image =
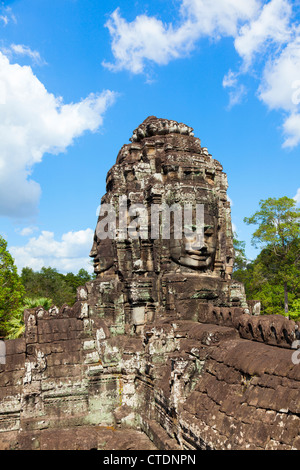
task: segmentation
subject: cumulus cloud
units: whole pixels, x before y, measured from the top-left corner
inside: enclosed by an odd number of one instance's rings
[[[172,23],[166,24],[157,18],[139,14],[132,22],[128,22],[121,16],[119,7],[112,13],[106,24],[112,38],[112,52],[116,62],[103,64],[113,70],[119,70],[126,69],[134,73],[142,73],[145,69],[147,62],[154,62],[160,65],[167,64],[172,60],[183,56],[192,50],[199,39],[206,37],[214,40],[232,36],[237,53],[243,58],[244,64],[249,66],[254,56],[259,52],[264,51],[267,43],[277,44],[285,44],[292,36],[290,25],[293,12],[291,0],[271,0],[267,2],[260,0],[199,0],[182,0],[178,11],[179,21],[175,27]]]
[[[57,154],[65,151],[74,141],[78,137],[87,131],[95,131],[103,124],[103,115],[108,107],[114,102],[116,96],[114,92],[107,90],[99,94],[91,94],[86,98],[76,103],[64,104],[63,99],[48,92],[44,86],[34,74],[30,67],[11,63],[4,54],[0,52],[0,215],[16,217],[30,217],[36,212],[41,192],[39,184],[30,177],[34,165],[41,162],[46,153]]]
[[[148,64],[166,65],[171,61],[190,54],[199,40],[206,37],[213,41],[226,37],[231,37],[238,56],[242,59],[241,66],[237,72],[229,71],[223,81],[223,86],[229,90],[229,109],[242,102],[247,90],[241,81],[244,73],[254,73],[259,79],[258,98],[270,109],[284,112],[282,129],[284,134],[284,147],[293,147],[300,144],[300,111],[298,105],[300,101],[300,79],[300,29],[295,12],[300,3],[289,0],[181,0],[176,24],[163,22],[156,17],[145,15],[137,16],[131,23],[125,20],[118,9],[113,12],[106,24],[111,37],[113,62],[103,62],[103,65],[114,71],[127,70],[135,74],[146,73]],[[295,96],[299,98],[295,105]]]
[[[286,111],[295,111],[299,102],[300,92],[299,94],[300,86],[300,29],[294,38],[282,51],[276,58],[269,60],[265,68],[263,75],[262,83],[259,90],[260,99],[264,101],[270,109],[282,109]],[[297,92],[299,96],[297,100]]]
[[[180,25],[166,24],[157,18],[139,14],[133,22],[128,22],[121,17],[119,8],[113,12],[106,24],[112,39],[112,51],[115,63],[103,62],[103,65],[114,71],[127,70],[135,74],[144,72],[147,62],[153,62],[160,65],[167,65],[171,60],[183,57],[193,49],[197,40],[202,37],[208,36],[216,39],[222,36],[235,36],[239,22],[252,18],[259,5],[258,0],[214,0],[182,0],[179,13],[180,17]]]
[[[247,23],[242,26],[239,31],[234,42],[235,47],[238,53],[244,59],[244,67],[248,68],[251,64],[255,56],[263,50],[265,52],[266,45],[277,44],[275,45],[285,44],[291,37],[292,33],[290,27],[290,23],[292,15],[292,6],[288,0],[271,0],[269,3],[265,4],[259,14],[254,20]]]
[[[195,39],[204,36],[210,36],[219,38],[225,36],[230,36],[235,37],[237,33],[240,24],[251,19],[256,15],[261,3],[259,0],[217,0],[213,1],[209,0],[182,0],[180,11],[184,20],[187,19],[192,22],[194,28],[199,27],[195,35]]]
[[[106,24],[112,38],[112,51],[115,61],[111,63],[104,62],[104,65],[114,70],[126,69],[134,73],[142,73],[145,69],[147,62],[154,62],[160,65],[167,64],[172,60],[183,56],[192,50],[199,39],[206,37],[214,40],[232,36],[237,53],[243,58],[244,64],[249,66],[254,56],[259,52],[264,51],[267,43],[277,44],[285,44],[292,36],[290,26],[293,10],[290,0],[271,0],[267,2],[259,0],[200,0],[182,0],[178,11],[179,21],[175,26],[171,23],[166,24],[157,18],[139,14],[132,22],[128,22],[121,16],[119,7],[112,13]]]
[[[283,144],[283,147],[287,148],[291,148],[295,147],[300,144],[300,113],[293,113],[284,120],[283,129],[285,137],[285,140]]]
[[[265,68],[263,75],[262,82],[259,89],[259,98],[272,110],[281,110],[285,112],[283,127],[283,131],[285,136],[284,147],[296,147],[300,142],[300,49],[300,27],[295,32],[293,40],[289,42],[286,46],[276,58],[269,61]]]
[[[93,269],[88,254],[92,246],[94,233],[93,229],[87,228],[87,229],[74,232],[70,232],[63,234],[60,240],[56,240],[53,232],[46,231],[42,231],[39,236],[30,238],[27,244],[23,246],[13,246],[8,249],[14,258],[19,271],[24,267],[28,266],[35,270],[39,270],[43,267],[52,267],[63,273],[72,272],[77,273],[82,267],[92,273]]]
[[[112,51],[115,59],[115,63],[110,63],[103,60],[103,65],[111,70],[116,71],[126,69],[135,74],[144,72],[146,61],[151,61],[161,65],[167,64],[170,60],[178,58],[193,48],[193,35],[191,31],[190,23],[186,23],[182,26],[176,29],[171,25],[166,25],[161,21],[153,17],[149,17],[146,15],[140,15],[131,23],[129,23],[121,17],[119,9],[115,10],[106,24],[112,38]]]
[[[296,196],[295,194],[294,199],[299,206],[300,204],[300,187],[297,191]]]

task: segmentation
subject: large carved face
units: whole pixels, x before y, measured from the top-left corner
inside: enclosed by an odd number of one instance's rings
[[[204,217],[204,237],[199,237],[195,232],[191,233],[187,236],[183,233],[182,240],[176,240],[172,235],[172,231],[171,229],[170,252],[170,257],[176,263],[186,267],[201,271],[213,271],[214,267],[214,262],[217,248],[218,234],[218,218],[214,207],[205,204]]]
[[[94,270],[95,274],[99,274],[108,271],[114,264],[114,253],[112,240],[108,238],[103,240],[98,239],[96,235],[95,235],[92,249],[90,253],[90,257],[94,259]]]

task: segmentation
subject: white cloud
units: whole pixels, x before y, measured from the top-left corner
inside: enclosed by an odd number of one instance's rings
[[[58,98],[48,92],[44,86],[33,73],[31,67],[11,64],[6,56],[0,52],[0,114],[0,215],[16,217],[28,217],[33,215],[36,211],[41,192],[39,184],[30,178],[33,166],[41,162],[45,153],[57,154],[64,151],[80,136],[86,131],[95,131],[103,124],[103,115],[106,110],[113,102],[116,96],[114,92],[108,90],[98,94],[91,94],[86,98],[76,103],[64,104],[62,98]]]
[[[230,204],[231,207],[233,207],[233,202],[231,198],[230,198],[228,194],[227,195],[227,199]]]
[[[238,74],[233,72],[230,69],[228,73],[224,78],[223,81],[223,87],[226,88],[231,88],[233,89],[229,91],[229,100],[228,109],[230,109],[234,106],[241,103],[243,99],[246,94],[246,87],[238,82]]]
[[[197,37],[210,36],[217,38],[223,36],[230,36],[235,37],[237,33],[240,24],[251,19],[256,15],[261,3],[259,0],[217,0],[213,1],[209,0],[182,0],[181,11],[182,16],[186,16],[193,22],[194,27],[198,27]]]
[[[240,21],[250,20],[259,6],[258,0],[201,0],[182,0],[180,11],[180,23],[176,28],[171,24],[166,24],[157,18],[144,15],[137,16],[134,21],[128,22],[121,17],[119,8],[113,12],[106,24],[112,39],[112,51],[116,63],[103,62],[103,65],[114,71],[121,70],[128,70],[135,74],[144,72],[146,63],[150,61],[160,65],[166,65],[172,60],[187,55],[194,47],[196,42],[199,38],[207,36],[216,39],[222,36],[234,36],[237,32],[237,28]]]
[[[10,44],[12,45],[8,48],[4,49],[1,50],[8,56],[12,55],[26,56],[30,58],[34,63],[39,64],[45,64],[45,60],[44,62],[41,57],[39,52],[35,50],[33,50],[28,46],[21,44]]]
[[[299,93],[300,87],[300,29],[294,38],[276,58],[268,62],[264,71],[262,82],[259,91],[261,100],[271,109],[282,109],[286,111],[295,111],[297,105],[295,99]]]
[[[242,62],[238,72],[229,71],[223,81],[224,88],[229,88],[229,109],[241,102],[246,94],[246,87],[240,81],[243,74],[250,73],[259,78],[258,97],[268,108],[288,112],[284,119],[282,128],[285,136],[284,147],[294,147],[300,143],[300,111],[297,106],[300,102],[300,29],[295,12],[300,3],[289,0],[181,0],[178,12],[178,21],[176,25],[172,23],[164,23],[158,18],[145,15],[138,16],[131,22],[127,22],[121,15],[119,9],[115,10],[106,24],[112,40],[112,53],[115,61],[102,63],[112,71],[127,70],[135,74],[146,72],[148,64],[166,65],[171,61],[188,55],[194,49],[197,41],[205,37],[215,41],[225,37],[232,37],[235,48]],[[295,105],[295,96],[299,101]]]
[[[259,99],[265,103],[270,109],[285,110],[295,110],[295,105],[293,102],[293,97],[298,90],[292,90],[296,80],[300,78],[299,73],[300,58],[298,33],[296,24],[292,24],[293,10],[290,0],[271,0],[265,4],[254,19],[246,23],[241,27],[234,41],[234,45],[243,62],[239,72],[229,72],[236,78],[249,71],[250,67],[255,70],[253,63],[256,58],[263,59],[266,64],[262,70],[258,92]],[[226,77],[224,77],[223,86],[226,86]],[[291,127],[291,124],[287,123],[286,128]],[[238,87],[237,83],[233,84]],[[230,98],[232,102],[232,96]]]
[[[295,147],[300,144],[300,113],[293,113],[288,117],[286,118],[283,125],[283,129],[285,137],[286,137],[284,142],[282,147],[291,148]]]
[[[239,55],[243,58],[245,68],[249,67],[255,55],[265,49],[267,43],[276,44],[284,44],[291,38],[292,32],[290,28],[290,24],[292,13],[292,8],[290,2],[287,0],[271,0],[270,2],[264,5],[258,17],[242,26],[234,42],[235,47]]]
[[[4,23],[4,25],[7,25],[9,20],[8,21],[8,17],[5,15],[0,15],[0,21]]]
[[[30,227],[25,227],[22,229],[21,230],[19,229],[15,230],[22,236],[29,236],[33,234],[34,232],[38,230],[38,227],[32,226],[28,226]]]
[[[230,109],[234,106],[240,104],[243,100],[247,93],[246,88],[243,84],[241,84],[234,90],[229,92],[229,100],[228,109]]]
[[[300,144],[300,49],[300,28],[298,28],[292,41],[290,41],[280,54],[274,60],[270,60],[265,68],[262,81],[259,90],[259,98],[272,110],[281,110],[285,112],[283,124],[283,131],[285,139],[282,147],[294,147]]]
[[[13,246],[8,249],[14,258],[19,271],[24,267],[28,266],[35,270],[39,270],[43,267],[52,267],[63,273],[72,272],[78,272],[82,267],[92,273],[93,268],[90,262],[89,254],[93,241],[94,231],[90,228],[74,232],[69,232],[62,235],[61,240],[56,240],[53,232],[44,231],[37,237],[30,238],[27,244],[23,246]]]
[[[284,137],[283,147],[292,148],[300,144],[300,27],[293,19],[292,3],[288,0],[270,0],[262,9],[258,17],[241,28],[234,44],[237,51],[244,61],[239,73],[228,72],[233,75],[233,79],[242,74],[247,72],[256,57],[263,58],[268,57],[262,71],[258,93],[258,97],[269,109],[284,112],[282,128]],[[234,83],[237,93],[230,92],[230,104],[240,101],[239,89],[237,83]],[[223,86],[225,87],[228,81],[224,76]]]
[[[223,87],[234,87],[237,85],[238,81],[238,74],[232,71],[232,70],[228,70],[230,71],[224,76],[223,81]]]
[[[299,206],[300,204],[300,187],[297,191],[296,196],[295,194],[294,199]]]
[[[2,23],[5,27],[10,21],[14,21],[12,22],[17,23],[16,18],[13,13],[11,8],[7,6],[3,6],[5,5],[2,3],[0,5],[0,24]]]
[[[193,35],[188,23],[175,30],[172,25],[166,25],[161,21],[153,17],[149,17],[145,15],[137,16],[133,22],[129,23],[120,16],[119,9],[115,10],[106,24],[112,38],[112,50],[115,60],[114,64],[103,61],[103,65],[114,71],[126,69],[136,74],[143,72],[145,67],[145,61],[151,61],[163,66],[173,59],[178,58],[189,51],[193,46]]]

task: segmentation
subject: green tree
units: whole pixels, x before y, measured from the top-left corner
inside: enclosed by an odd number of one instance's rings
[[[15,266],[13,258],[7,249],[7,242],[0,235],[0,335],[5,336],[7,332],[7,324],[9,320],[18,310],[22,305],[25,293],[22,283],[18,275],[16,266]]]
[[[94,274],[89,274],[85,269],[81,268],[78,272],[77,276],[78,280],[78,282],[80,282],[79,286],[76,287],[79,287],[90,281],[95,278]]]
[[[300,318],[300,296],[297,300],[296,298],[292,304],[290,311],[290,317],[294,320],[299,320]]]
[[[254,224],[259,226],[253,234],[252,240],[253,246],[261,245],[264,249],[261,254],[260,259],[260,267],[257,266],[256,270],[261,270],[261,274],[266,273],[264,280],[272,284],[283,287],[284,305],[284,311],[287,316],[289,309],[289,290],[291,290],[291,286],[297,278],[299,283],[300,247],[300,209],[296,208],[296,201],[287,197],[282,197],[278,199],[270,198],[260,201],[260,210],[256,212],[252,217],[243,219],[248,224]]]
[[[233,237],[233,244],[235,252],[235,260],[233,268],[233,271],[244,270],[247,266],[248,262],[245,251],[245,247],[246,245],[244,241],[242,241],[238,240],[236,232],[234,232]]]
[[[77,275],[73,273],[67,273],[64,277],[64,278],[66,282],[72,289],[74,294],[76,295],[77,289],[79,287],[85,285],[88,281],[92,280],[92,276],[84,269],[80,269]]]
[[[26,291],[26,295],[31,298],[37,297],[41,296],[39,294],[40,287],[39,289],[38,274],[38,273],[34,272],[32,268],[26,267],[25,266],[22,270],[21,275],[21,279]]]
[[[63,274],[58,273],[56,269],[49,267],[43,267],[39,272],[35,272],[30,268],[23,268],[21,278],[26,291],[26,295],[30,298],[40,298],[44,297],[52,299],[54,304],[59,307],[65,304],[73,305],[74,301],[74,293],[71,287],[66,282]]]
[[[8,277],[7,272],[4,272],[4,266],[0,275],[0,282],[2,282],[3,288],[0,292],[0,328],[0,334],[10,339],[19,338],[24,332],[24,310],[30,308],[35,308],[41,306],[47,310],[53,305],[60,307],[64,304],[73,305],[76,300],[76,295],[78,287],[93,279],[93,275],[90,275],[85,269],[80,269],[77,275],[72,273],[64,274],[59,273],[56,269],[49,267],[44,267],[38,272],[33,271],[33,269],[28,267],[23,268],[21,278],[18,277],[16,269],[13,265],[13,260],[7,252],[5,255],[7,259],[6,264],[9,264],[15,276],[15,283],[10,282],[10,290],[4,291]],[[6,310],[8,313],[6,316],[2,314],[1,306],[4,301],[4,292],[7,304]],[[12,302],[18,298],[20,302]],[[6,246],[3,241],[3,246],[6,251]]]
[[[67,304],[71,306],[75,303],[77,290],[78,287],[93,279],[93,276],[83,269],[79,270],[77,275],[73,273],[64,274],[58,273],[56,269],[48,267],[49,268],[43,267],[39,272],[35,272],[30,268],[23,268],[21,277],[26,291],[26,295],[31,298],[42,297],[51,298],[54,304],[60,307],[64,304]]]
[[[49,310],[53,304],[52,300],[47,298],[35,298],[33,299],[29,298],[24,298],[24,304],[15,311],[12,315],[7,322],[6,327],[6,335],[7,339],[15,339],[21,337],[24,333],[25,329],[24,318],[24,309],[30,309],[39,307],[43,307],[45,310]]]

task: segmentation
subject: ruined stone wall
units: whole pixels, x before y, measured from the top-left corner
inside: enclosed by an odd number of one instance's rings
[[[182,322],[171,334],[177,343],[171,356],[169,366],[163,365],[160,372],[156,369],[153,373],[157,375],[156,391],[157,421],[162,416],[160,421],[165,427],[168,422],[161,410],[172,410],[172,430],[183,448],[194,449],[299,449],[299,387],[300,373],[299,366],[292,364],[291,351],[283,348],[279,349],[263,344],[241,339],[235,330],[225,327]],[[165,331],[155,329],[152,339],[154,344],[171,335],[169,328]]]
[[[120,374],[112,373],[98,377],[99,370],[103,369],[96,347],[96,342],[104,338],[106,328],[98,318],[89,319],[85,309],[85,304],[78,303],[74,308],[52,309],[48,312],[41,309],[29,311],[25,314],[26,327],[25,338],[6,341],[6,364],[0,367],[0,395],[1,399],[0,416],[0,447],[31,445],[26,439],[27,432],[37,431],[95,425],[108,426],[113,424],[112,412],[120,403],[120,395],[121,383]],[[109,360],[109,352],[105,353],[104,361]]]
[[[147,325],[143,335],[113,335],[101,319],[85,311],[84,303],[79,302],[74,309],[28,312],[25,339],[7,341],[7,360],[0,370],[0,448],[33,448],[75,448],[104,448],[107,442],[113,449],[117,445],[126,446],[118,430],[126,429],[139,433],[134,440],[138,448],[180,449],[300,449],[299,387],[300,383],[300,367],[292,362],[293,350],[241,338],[236,328],[218,325],[180,320],[171,323],[165,320]]]

